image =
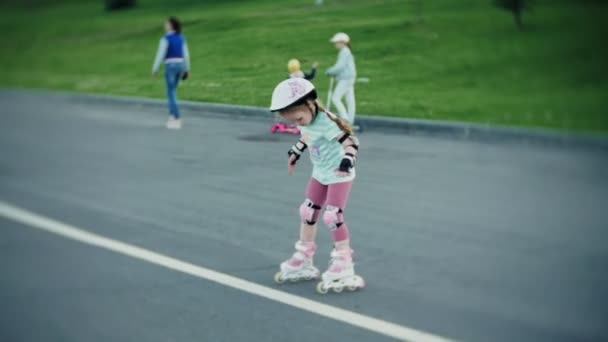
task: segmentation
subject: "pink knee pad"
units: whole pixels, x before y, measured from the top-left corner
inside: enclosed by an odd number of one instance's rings
[[[323,218],[324,223],[328,226],[331,231],[335,230],[340,227],[343,223],[343,212],[341,208],[328,205],[324,213]]]
[[[307,198],[300,207],[300,215],[302,222],[311,225],[315,224],[318,216],[319,211],[321,208],[320,206],[315,204]]]

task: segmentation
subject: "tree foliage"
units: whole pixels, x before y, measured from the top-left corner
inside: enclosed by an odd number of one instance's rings
[[[136,0],[104,0],[106,10],[110,11],[124,9],[134,7],[136,4]]]
[[[523,22],[522,17],[524,10],[528,9],[530,1],[522,0],[494,0],[494,4],[500,8],[504,9],[512,13],[516,25],[519,29],[523,29]]]

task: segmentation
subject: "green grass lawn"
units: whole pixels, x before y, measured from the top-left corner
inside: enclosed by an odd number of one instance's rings
[[[327,0],[322,8],[313,7],[313,0],[208,1],[180,0],[138,0],[138,8],[114,13],[104,12],[102,0],[29,0],[30,6],[9,4],[17,1],[0,0],[0,27],[4,33],[0,64],[0,86],[51,89],[164,98],[164,86],[161,79],[150,78],[150,70],[166,16],[176,15],[182,18],[192,57],[192,77],[180,87],[180,99],[259,106],[268,106],[273,85],[285,77],[287,60],[296,57],[307,67],[314,61],[320,62],[322,71],[334,63],[337,53],[327,41],[337,30],[351,34],[359,76],[370,78],[370,83],[357,83],[356,94],[359,114],[462,121],[514,126],[541,127],[573,131],[608,132],[608,47],[606,43],[608,28],[604,13],[608,10],[608,2],[597,0],[536,0],[532,11],[525,14],[526,31],[518,32],[509,13],[493,7],[490,0],[424,0],[422,21],[418,20],[413,2],[403,0]],[[314,81],[324,98],[329,80],[322,73]]]

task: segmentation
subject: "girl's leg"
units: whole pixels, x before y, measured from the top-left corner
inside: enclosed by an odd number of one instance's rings
[[[353,80],[349,85],[348,89],[346,92],[346,100],[349,117],[350,124],[354,124],[354,122],[356,111],[355,97],[354,88],[355,83]]]
[[[346,109],[344,105],[341,100],[344,96],[348,89],[347,85],[347,81],[339,80],[337,83],[336,87],[332,96],[332,101],[336,107],[339,115],[342,118],[348,120],[348,114]]]
[[[343,215],[352,186],[352,182],[345,182],[329,185],[328,189],[326,210],[323,217],[324,221],[330,228],[334,242],[334,248],[331,253],[331,258],[327,269],[322,275],[322,281],[317,285],[317,290],[322,293],[326,293],[330,287],[339,292],[344,286],[351,291],[365,286],[364,280],[355,274],[354,266],[348,228],[344,220]]]
[[[346,182],[329,185],[327,199],[327,204],[323,218],[326,225],[331,229],[334,242],[334,248],[331,253],[331,259],[327,270],[322,275],[323,283],[320,283],[321,288],[334,285],[339,287],[344,286],[351,288],[363,287],[363,280],[359,277],[355,277],[354,265],[350,245],[350,238],[348,228],[345,222],[343,215],[352,185],[352,182]],[[346,282],[344,283],[334,283],[339,280]]]
[[[174,64],[174,73],[173,71],[175,83],[174,84],[173,92],[174,104],[174,114],[176,118],[176,119],[180,119],[181,115],[179,109],[176,92],[177,92],[177,88],[182,76],[184,67],[183,63],[178,63]]]
[[[325,203],[328,189],[328,186],[322,184],[312,177],[308,184],[306,192],[306,200],[300,207],[301,224],[300,231],[300,240],[306,242],[313,242],[315,241],[317,229],[316,224],[320,210]]]
[[[324,221],[329,227],[332,232],[332,237],[335,243],[336,249],[348,248],[350,237],[348,228],[343,215],[352,186],[352,182],[343,182],[329,185],[327,191],[326,210],[323,217]]]
[[[173,78],[171,75],[172,73],[170,72],[169,65],[165,64],[164,68],[164,72],[166,87],[166,92],[168,103],[168,107],[169,115],[174,118],[173,106],[173,102],[175,98],[175,97],[172,84],[173,84]]]
[[[168,105],[170,115],[177,119],[179,118],[179,110],[177,104],[176,90],[178,81],[179,68],[174,64],[165,64],[165,78],[167,91]]]
[[[308,279],[317,278],[321,272],[313,265],[313,259],[316,249],[315,239],[316,235],[316,221],[321,207],[325,201],[327,191],[327,187],[312,178],[309,183],[306,192],[307,198],[300,208],[300,214],[302,221],[300,229],[300,238],[295,245],[295,253],[280,265],[280,272],[275,275],[275,281],[281,283],[287,279],[292,280]]]

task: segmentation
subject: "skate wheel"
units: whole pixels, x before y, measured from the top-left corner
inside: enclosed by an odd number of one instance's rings
[[[290,278],[289,281],[293,283],[297,282],[301,279],[300,278],[294,277],[292,278]]]
[[[306,281],[309,281],[313,279],[313,277],[311,276],[306,276],[308,277],[304,277],[305,282]]]
[[[279,284],[283,284],[285,281],[285,280],[282,276],[281,272],[277,272],[274,276],[274,279],[275,283]]]
[[[352,286],[348,286],[346,287],[348,291],[351,291],[352,292],[357,290],[358,288],[357,286],[353,285]]]
[[[333,287],[332,290],[336,293],[340,293],[342,292],[344,288],[341,286],[335,286],[337,287]]]
[[[320,294],[326,294],[328,292],[328,288],[325,287],[323,282],[319,282],[316,287],[316,291]]]

